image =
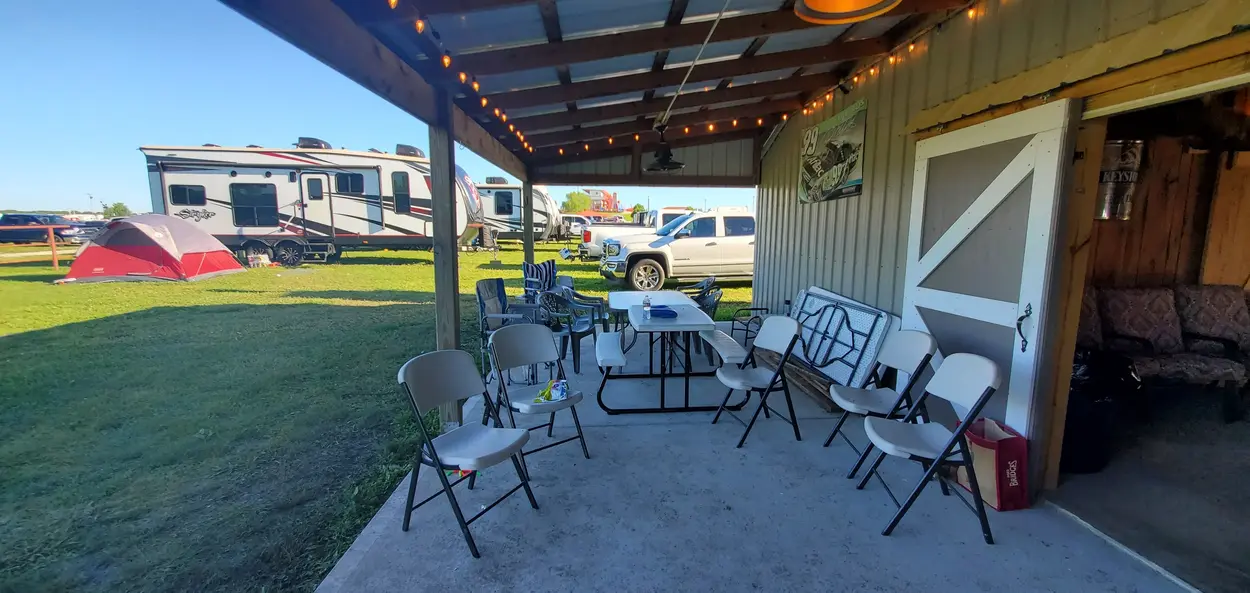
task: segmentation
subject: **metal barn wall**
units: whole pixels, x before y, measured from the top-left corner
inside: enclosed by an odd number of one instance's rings
[[[898,314],[901,310],[915,141],[906,127],[916,113],[1092,45],[1203,4],[1204,0],[990,0],[977,2],[975,18],[962,13],[919,39],[910,53],[903,49],[898,65],[881,64],[877,76],[865,76],[848,97],[839,95],[811,116],[793,116],[764,156],[758,200],[758,221],[754,303],[777,311],[802,288],[817,285]],[[868,99],[868,114],[863,195],[856,198],[806,205],[798,203],[799,145],[802,130],[829,117],[861,98]]]
[[[630,174],[631,162],[631,156],[616,156],[602,159],[571,161],[567,163],[558,163],[536,168],[537,173],[579,174],[622,175]]]
[[[675,177],[732,177],[739,178],[753,176],[754,156],[754,139],[740,139],[710,144],[673,148],[674,159],[686,164],[684,169],[669,173],[642,173],[646,178]],[[631,157],[626,155],[599,159],[571,161],[540,166],[535,169],[536,175],[624,175],[631,174]],[[654,158],[652,152],[644,152],[641,157],[644,166]]]
[[[676,176],[680,177],[699,176],[748,176],[753,175],[754,141],[749,138],[740,140],[695,146],[673,148],[674,160],[687,164],[684,169],[670,173],[643,173],[644,176]],[[644,165],[652,161],[653,155],[644,153],[643,158]]]

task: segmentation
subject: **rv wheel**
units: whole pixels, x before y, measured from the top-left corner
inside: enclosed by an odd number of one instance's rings
[[[273,260],[274,261],[286,267],[294,267],[298,266],[302,263],[304,255],[304,246],[300,244],[290,241],[284,241],[275,246]]]
[[[269,247],[262,243],[254,242],[244,245],[242,261],[244,265],[247,265],[248,257],[264,255],[272,260],[272,253],[269,248]]]

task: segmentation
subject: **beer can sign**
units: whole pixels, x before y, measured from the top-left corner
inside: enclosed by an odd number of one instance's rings
[[[1105,143],[1100,170],[1098,204],[1096,219],[1103,220],[1128,220],[1131,215],[1133,194],[1139,179],[1143,158],[1144,140],[1118,140]]]

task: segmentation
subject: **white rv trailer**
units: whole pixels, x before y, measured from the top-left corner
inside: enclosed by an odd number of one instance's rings
[[[476,185],[482,204],[484,225],[494,231],[497,238],[506,239],[523,239],[523,215],[522,186],[507,184],[502,177],[487,177],[487,183]],[[535,240],[545,241],[552,239],[562,221],[560,217],[559,204],[547,194],[544,187],[536,185],[533,189],[533,231]]]
[[[307,259],[334,260],[346,248],[365,246],[428,246],[432,244],[430,162],[417,148],[398,144],[397,154],[332,149],[327,143],[311,138],[301,138],[295,148],[272,149],[253,146],[237,148],[208,145],[197,147],[140,147],[147,160],[153,212],[177,216],[198,225],[241,255],[268,254],[281,261]],[[482,223],[480,201],[470,177],[457,166],[455,222],[459,241],[467,244],[475,238]]]

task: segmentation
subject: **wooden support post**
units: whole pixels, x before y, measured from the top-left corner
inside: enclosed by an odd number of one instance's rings
[[[535,263],[534,243],[533,192],[533,185],[531,181],[523,181],[522,193],[523,215],[523,233],[522,237],[523,241],[524,255],[525,262],[532,264]],[[555,216],[555,213],[548,213],[548,216]],[[554,221],[548,220],[549,226]]]
[[[1043,489],[1050,490],[1058,486],[1059,466],[1067,413],[1070,383],[1083,295],[1090,256],[1100,168],[1107,126],[1106,117],[1082,122],[1076,136],[1076,156],[1071,177],[1071,186],[1060,224],[1064,225],[1066,239],[1056,254],[1057,283],[1054,334],[1058,339],[1052,344],[1055,349],[1051,368],[1053,387],[1050,400],[1049,429],[1044,456]]]
[[[435,88],[435,118],[429,125],[429,150],[432,203],[435,298],[435,321],[436,345],[438,349],[458,349],[460,345],[460,321],[457,235],[455,226],[456,198],[455,148],[452,133],[452,115],[455,109],[452,95],[443,88]],[[441,409],[443,422],[461,423],[461,401],[454,405],[446,405]]]
[[[54,270],[59,270],[59,262],[55,237],[54,230],[50,227],[46,229],[48,243],[51,249],[52,261],[52,266]]]

